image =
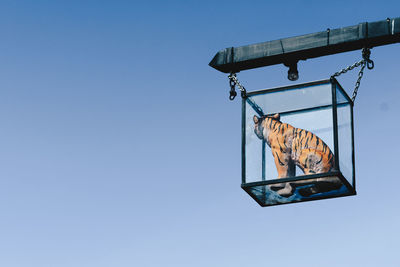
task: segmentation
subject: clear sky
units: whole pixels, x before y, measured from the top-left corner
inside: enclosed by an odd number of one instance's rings
[[[228,101],[228,76],[209,67],[208,63],[219,49],[277,39],[400,16],[400,1],[40,1],[0,1],[0,213],[0,267],[81,267],[136,266],[145,267],[298,266],[333,266],[400,267],[399,150],[400,119],[399,44],[374,48],[371,57],[375,62],[375,69],[365,73],[355,106],[355,124],[357,196],[266,208],[262,208],[241,189],[240,144],[240,100]],[[338,70],[360,59],[361,51],[299,62],[300,82],[325,79]],[[289,84],[283,65],[239,72],[239,78],[249,91]],[[352,91],[358,72],[354,71],[339,79],[348,92]]]

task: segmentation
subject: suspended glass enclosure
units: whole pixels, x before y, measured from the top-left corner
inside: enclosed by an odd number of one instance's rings
[[[320,199],[352,195],[356,194],[355,187],[353,121],[353,103],[346,93],[335,79],[331,79],[304,84],[258,91],[248,92],[242,103],[242,188],[262,206],[267,206]]]

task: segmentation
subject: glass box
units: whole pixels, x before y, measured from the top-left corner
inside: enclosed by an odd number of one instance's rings
[[[355,195],[354,147],[353,122],[353,102],[335,79],[326,80],[291,86],[257,91],[247,93],[247,97],[242,99],[242,188],[255,200],[262,206],[266,206],[344,196]]]

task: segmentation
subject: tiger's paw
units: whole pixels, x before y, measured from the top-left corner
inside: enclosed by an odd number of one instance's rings
[[[285,188],[286,184],[287,183],[278,183],[280,184],[276,184],[270,185],[270,189],[274,191],[278,191]]]
[[[288,198],[287,197],[293,196],[292,195],[294,194],[295,188],[293,187],[288,183],[286,183],[284,188],[281,189],[276,191],[280,196]]]

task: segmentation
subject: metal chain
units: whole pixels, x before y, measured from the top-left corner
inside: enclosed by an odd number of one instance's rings
[[[257,113],[260,116],[264,116],[264,113],[260,106],[259,106],[251,99],[246,97],[246,90],[244,87],[238,80],[235,73],[231,73],[228,77],[229,79],[231,90],[229,99],[232,100],[236,97],[237,94],[235,90],[235,88],[236,84],[241,92],[241,96],[242,98],[246,98],[248,104],[250,104]]]
[[[235,90],[235,86],[237,86],[241,92],[241,95],[244,99],[246,96],[246,90],[243,85],[239,82],[236,76],[236,73],[232,73],[228,76],[229,80],[230,86],[231,87],[229,99],[232,100],[236,97],[237,94]]]
[[[352,99],[351,97],[353,104],[355,100],[358,92],[358,88],[359,90],[361,80],[364,74],[364,70],[366,66],[366,62],[364,61],[360,70],[358,74],[358,78],[356,83],[355,86],[352,96]]]
[[[347,67],[332,75],[332,77],[337,77],[349,71],[354,69],[354,68],[358,67],[364,63],[365,63],[365,60],[363,59],[358,62],[354,63],[354,64]]]
[[[374,68],[374,63],[370,58],[370,53],[371,53],[369,48],[363,48],[362,53],[363,59],[351,65],[332,75],[331,78],[334,78],[339,76],[357,67],[361,66],[361,68],[358,74],[358,78],[356,82],[354,90],[352,96],[352,102],[354,103],[355,100],[359,89],[361,80],[364,74],[364,70],[366,66],[370,69],[370,70]]]

